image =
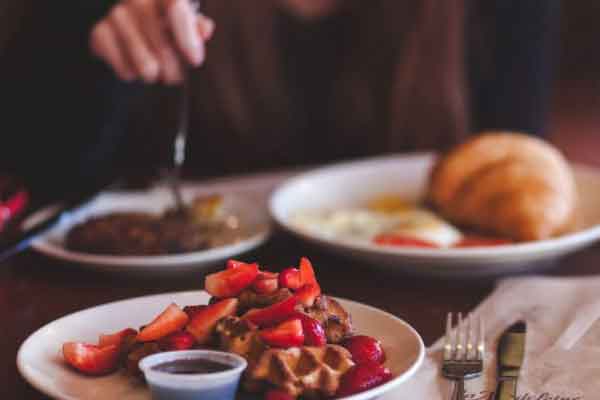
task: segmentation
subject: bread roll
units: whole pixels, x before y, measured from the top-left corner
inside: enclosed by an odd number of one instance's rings
[[[567,230],[574,219],[577,196],[575,183],[567,162],[557,149],[540,139],[522,134],[507,132],[486,132],[457,147],[439,159],[432,171],[427,198],[441,214],[453,223],[474,228],[519,241],[539,240],[554,236]]]

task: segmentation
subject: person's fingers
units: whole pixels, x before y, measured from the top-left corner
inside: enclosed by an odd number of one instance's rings
[[[194,65],[198,66],[203,62],[205,54],[204,43],[203,39],[198,35],[197,24],[197,16],[193,7],[188,0],[161,0],[163,3],[163,8],[170,28],[173,34],[177,47],[184,56],[187,61]]]
[[[130,0],[137,17],[138,24],[160,64],[160,80],[168,84],[174,84],[180,82],[183,77],[181,62],[175,48],[166,26],[160,12],[159,4],[154,0]]]
[[[109,22],[116,32],[119,39],[129,59],[139,75],[144,81],[149,83],[154,82],[158,79],[160,68],[159,63],[149,46],[146,39],[140,30],[139,25],[129,8],[123,4],[118,4],[112,10],[109,17]]]
[[[204,61],[205,51],[204,42],[210,40],[216,27],[212,19],[196,13],[189,0],[128,0],[115,6],[108,17],[98,23],[94,28],[90,37],[90,45],[94,53],[110,65],[121,79],[130,80],[138,77],[147,82],[153,82],[159,79],[168,84],[179,83],[183,78],[184,62],[199,65]]]
[[[130,66],[126,57],[119,45],[117,37],[109,24],[106,20],[102,20],[94,26],[90,36],[90,47],[93,53],[105,62],[111,66],[117,76],[121,79],[127,81],[133,80],[136,76],[134,69]]]
[[[198,32],[204,41],[208,41],[212,38],[215,28],[215,24],[213,20],[201,14],[199,14],[197,24]]]

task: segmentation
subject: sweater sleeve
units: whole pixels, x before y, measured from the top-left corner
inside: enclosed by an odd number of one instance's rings
[[[124,138],[128,105],[142,89],[136,85],[119,82],[105,65],[90,54],[88,47],[89,33],[94,23],[108,11],[113,2],[98,0],[63,0],[58,2],[36,2],[20,25],[20,29],[9,39],[0,54],[0,103],[5,111],[0,119],[0,129],[2,140],[0,147],[0,171],[16,174],[22,178],[36,191],[57,194],[61,192],[87,190],[89,186],[99,186],[111,179],[117,168],[117,151]]]
[[[560,14],[560,0],[493,0],[480,3],[477,10],[471,10],[470,23],[467,28],[468,56],[471,108],[473,117],[471,129],[475,132],[490,129],[505,129],[522,131],[538,135],[543,134],[549,106],[555,57],[555,53],[558,47],[558,33]]]

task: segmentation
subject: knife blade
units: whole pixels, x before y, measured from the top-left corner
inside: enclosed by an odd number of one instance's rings
[[[99,189],[84,192],[73,195],[68,199],[60,203],[45,206],[29,213],[14,234],[0,238],[0,263],[22,251],[26,250],[35,239],[43,235],[56,226],[64,217],[78,209],[87,205],[101,193],[105,191],[117,188],[121,186],[121,181],[116,181]]]
[[[497,386],[493,400],[512,400],[516,399],[516,394],[518,379],[523,362],[525,353],[526,329],[526,323],[521,320],[507,329],[502,335],[499,342],[497,353]]]

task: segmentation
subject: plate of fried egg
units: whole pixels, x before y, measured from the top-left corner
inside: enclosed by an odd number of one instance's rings
[[[493,177],[498,182],[487,182],[488,166],[466,165],[461,171],[472,169],[471,176],[462,178],[467,182],[461,188],[455,176],[443,177],[447,181],[432,183],[442,157],[432,153],[415,153],[374,158],[326,166],[289,179],[274,191],[270,200],[270,213],[275,222],[286,231],[327,251],[362,262],[371,268],[441,276],[462,276],[512,273],[553,265],[558,258],[591,244],[600,238],[600,209],[593,205],[600,203],[600,171],[589,167],[565,163],[565,182],[546,184],[534,171],[525,176],[521,165],[508,165],[505,171],[494,171]],[[446,207],[435,198],[435,184],[442,185],[438,190],[461,206],[468,204],[468,207]],[[534,194],[522,190],[536,186]],[[572,210],[564,204],[572,200]],[[475,198],[470,197],[469,190],[474,191]],[[455,185],[454,193],[450,192],[451,184]],[[504,161],[493,160],[495,166]]]

